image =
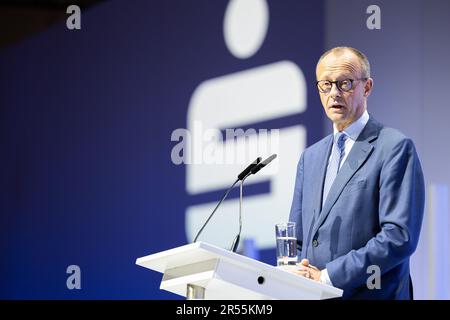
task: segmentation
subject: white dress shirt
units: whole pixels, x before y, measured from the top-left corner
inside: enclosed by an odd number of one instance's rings
[[[351,150],[353,146],[369,119],[369,115],[366,109],[363,114],[354,122],[343,131],[347,135],[347,139],[345,140],[344,147],[344,153],[341,160],[339,168],[341,168]],[[320,281],[325,284],[333,285],[330,279],[328,274],[327,269],[322,269],[321,274]],[[334,136],[338,131],[334,124]],[[327,170],[330,163],[331,155],[328,162]]]

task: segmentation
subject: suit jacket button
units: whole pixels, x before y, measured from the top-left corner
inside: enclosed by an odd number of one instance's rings
[[[316,247],[318,246],[318,242],[315,238],[312,243],[313,246]]]

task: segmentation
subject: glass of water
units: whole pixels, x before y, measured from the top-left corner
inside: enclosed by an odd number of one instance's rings
[[[296,228],[295,222],[289,222],[285,223],[275,224],[276,242],[277,266],[279,267],[286,268],[284,267],[291,268],[289,267],[295,268],[298,261],[297,252],[297,242],[296,233],[295,226]]]

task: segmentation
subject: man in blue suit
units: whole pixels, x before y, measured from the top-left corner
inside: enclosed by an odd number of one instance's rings
[[[299,256],[302,260],[297,274],[344,289],[343,299],[412,299],[412,285],[409,273],[409,258],[416,248],[420,232],[424,207],[424,179],[419,159],[413,142],[398,131],[378,123],[367,111],[367,99],[373,87],[373,80],[370,76],[370,66],[367,57],[358,50],[348,47],[338,47],[325,52],[320,59],[316,67],[317,86],[326,115],[333,122],[334,134],[328,136],[306,149],[303,153],[298,164],[290,221],[296,221]],[[374,278],[380,276],[379,282]]]

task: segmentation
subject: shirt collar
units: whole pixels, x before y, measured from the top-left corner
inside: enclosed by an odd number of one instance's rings
[[[344,130],[343,131],[345,134],[353,140],[356,141],[356,140],[363,129],[367,123],[369,119],[369,115],[366,109],[363,114],[354,122]],[[333,126],[334,130],[334,136],[338,131],[336,127],[336,126]]]

